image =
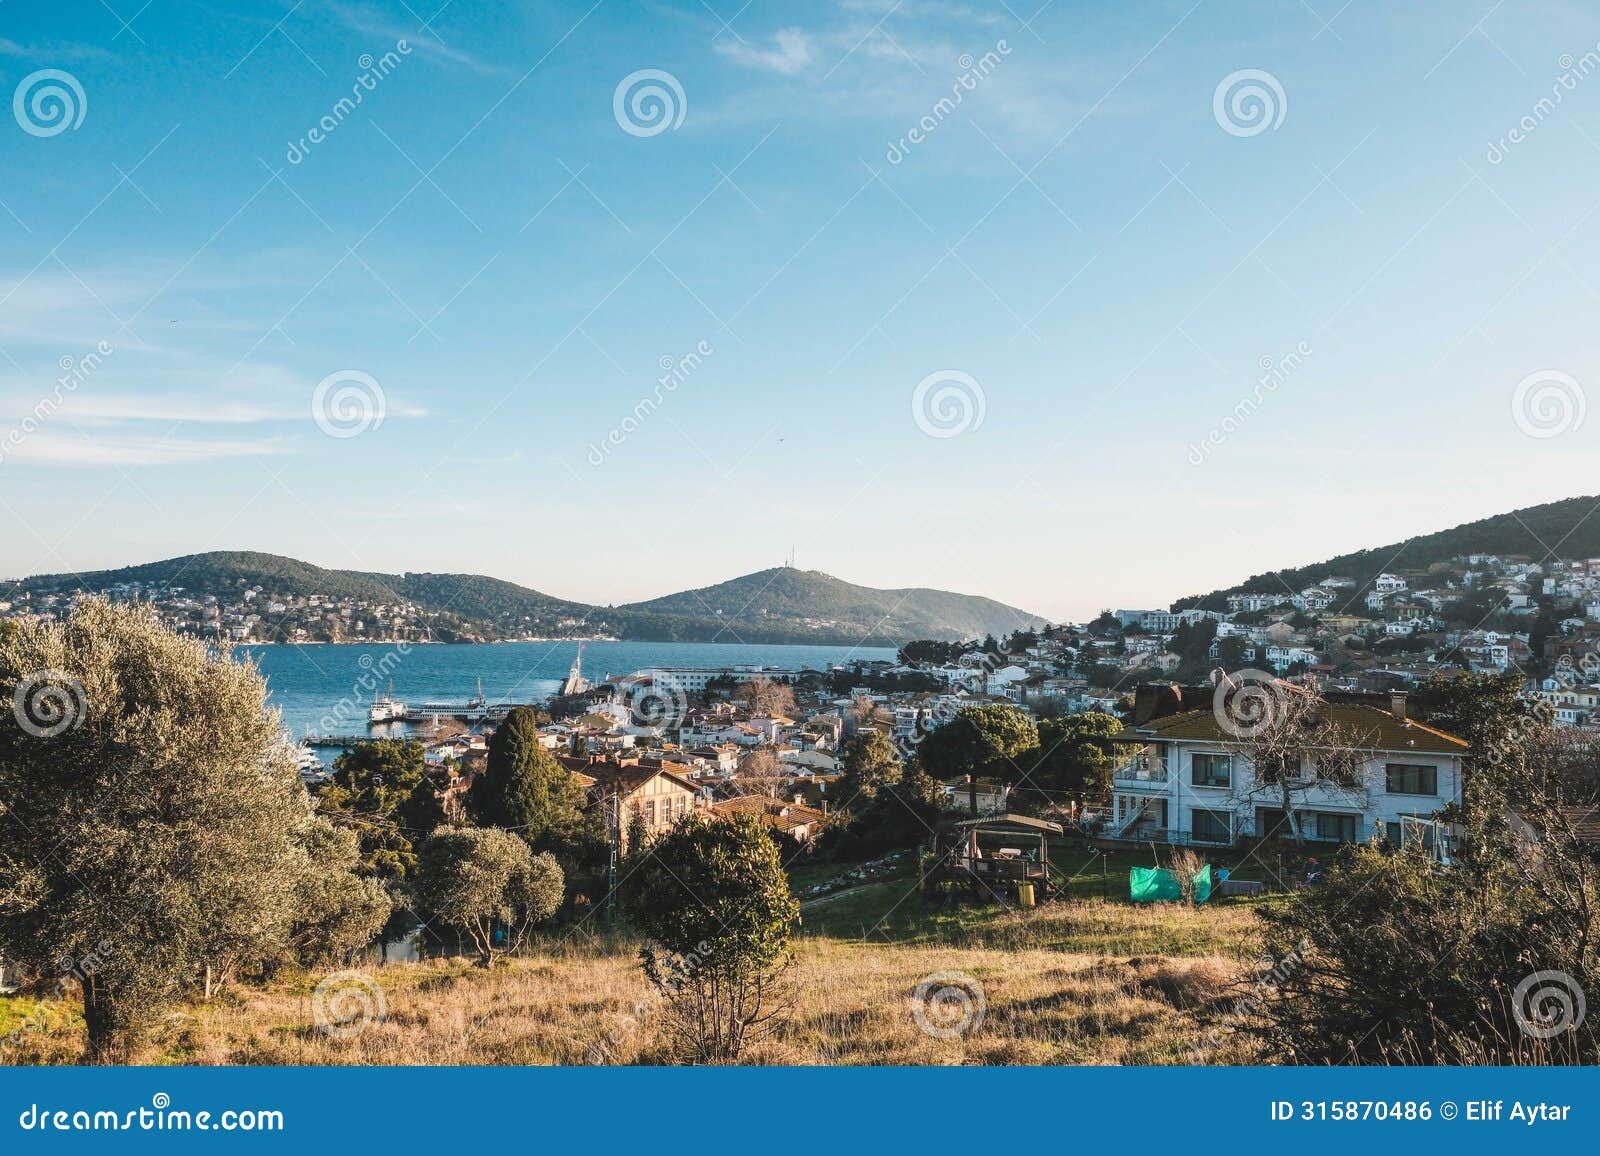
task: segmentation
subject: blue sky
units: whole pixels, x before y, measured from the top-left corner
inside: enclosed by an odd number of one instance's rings
[[[926,585],[988,594],[1056,618],[1142,605],[1537,502],[1593,491],[1599,416],[1577,419],[1600,375],[1600,54],[1600,16],[1576,4],[1150,3],[1122,5],[944,0],[494,4],[473,0],[332,0],[214,4],[161,0],[7,0],[0,8],[0,94],[15,98],[0,137],[0,573],[96,568],[214,548],[269,549],[333,567],[484,571],[574,599],[620,602],[713,582],[783,559],[873,586]],[[626,98],[653,83],[671,105],[664,128]],[[53,84],[71,107],[42,103],[29,98]],[[329,415],[340,394],[369,410]]]

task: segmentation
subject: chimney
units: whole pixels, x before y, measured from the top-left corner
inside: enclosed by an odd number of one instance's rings
[[[1407,719],[1407,691],[1391,691],[1390,698],[1391,712],[1395,718],[1403,721]]]

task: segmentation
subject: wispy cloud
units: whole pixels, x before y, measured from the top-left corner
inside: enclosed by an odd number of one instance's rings
[[[63,403],[62,410],[71,420],[86,425],[146,421],[183,422],[197,424],[240,425],[314,420],[309,403],[314,384],[306,383],[296,396],[267,399],[210,395],[201,400],[187,396],[123,394],[80,392]],[[411,404],[387,399],[385,410],[386,418],[418,418],[427,416],[426,411]]]
[[[90,436],[68,429],[51,429],[37,432],[6,449],[0,470],[12,465],[82,468],[188,465],[241,457],[279,455],[289,451],[285,444],[272,439],[191,439],[142,435]]]
[[[394,21],[392,13],[368,6],[333,3],[328,8],[344,26],[362,35],[375,37],[391,43],[404,39],[410,48],[420,55],[468,69],[481,75],[498,76],[512,75],[513,70],[485,60],[447,41],[443,35],[431,27],[422,28],[420,20],[414,25]]]
[[[716,51],[742,65],[787,76],[799,75],[813,66],[818,58],[817,42],[811,35],[796,27],[779,29],[772,37],[770,47],[762,47],[748,42],[729,38],[720,40],[715,45]]]
[[[35,46],[25,45],[11,39],[0,37],[0,56],[37,61],[55,61],[106,60],[115,58],[113,54],[95,45],[64,42],[51,42]]]

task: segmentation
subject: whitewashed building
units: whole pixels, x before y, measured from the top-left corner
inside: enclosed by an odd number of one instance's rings
[[[1120,760],[1113,773],[1113,804],[1106,835],[1133,840],[1229,846],[1246,837],[1288,837],[1295,828],[1308,841],[1331,843],[1362,842],[1377,838],[1400,844],[1411,831],[1432,829],[1428,821],[1448,804],[1461,802],[1463,761],[1469,748],[1465,741],[1407,718],[1404,695],[1395,695],[1390,709],[1339,702],[1326,704],[1317,712],[1364,753],[1360,786],[1344,787],[1316,776],[1313,766],[1290,785],[1288,815],[1279,785],[1257,782],[1244,744],[1226,730],[1210,706],[1153,720],[1123,733],[1140,747]]]

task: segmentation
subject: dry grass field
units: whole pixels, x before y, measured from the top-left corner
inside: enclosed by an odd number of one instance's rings
[[[1029,911],[928,909],[897,879],[808,905],[798,943],[789,1023],[746,1051],[747,1062],[778,1064],[1139,1064],[1260,1062],[1245,1041],[1227,1035],[1217,1047],[1205,1043],[1215,1019],[1226,1015],[1257,955],[1251,904],[1223,903],[1191,910],[1174,905],[1139,907],[1115,900],[1079,899]],[[660,1022],[636,959],[637,945],[621,935],[546,940],[523,958],[489,974],[462,960],[440,960],[370,969],[383,990],[387,1017],[344,1040],[317,1029],[311,999],[320,975],[295,975],[263,988],[231,988],[209,1003],[177,1008],[162,1021],[138,1060],[153,1064],[515,1064],[659,1063],[668,1059]],[[913,994],[922,978],[938,972],[960,972],[980,984],[987,1010],[979,1026],[950,1038],[934,1038],[915,1022]],[[75,1012],[61,1010],[44,1030],[25,1030],[3,1059],[10,1063],[73,1063],[82,1054],[82,1025]],[[0,1000],[0,1039],[32,1008],[26,996]]]

